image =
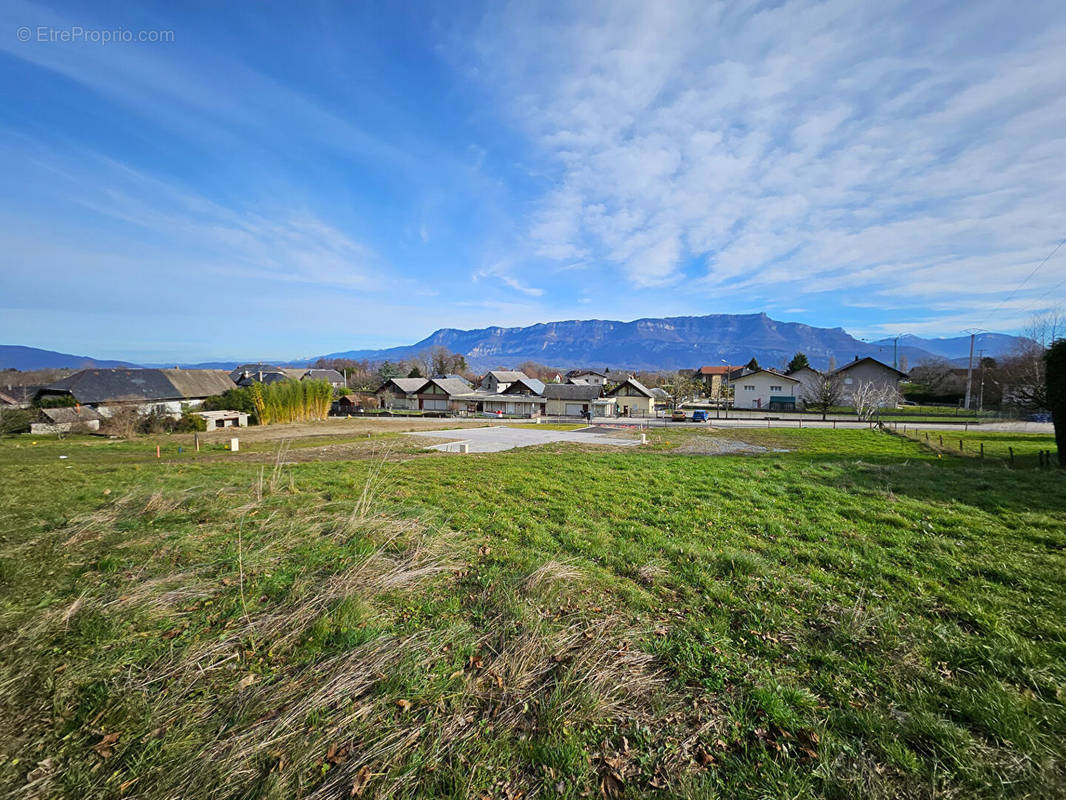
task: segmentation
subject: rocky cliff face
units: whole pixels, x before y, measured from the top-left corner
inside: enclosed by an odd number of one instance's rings
[[[493,327],[468,331],[442,329],[414,345],[375,351],[353,351],[329,355],[339,357],[402,360],[437,344],[465,355],[474,370],[513,365],[529,359],[559,367],[589,366],[636,369],[675,369],[719,364],[723,360],[733,364],[744,363],[754,357],[765,366],[781,366],[797,351],[804,352],[815,366],[826,366],[831,357],[842,363],[862,354],[892,361],[891,344],[864,343],[839,328],[830,329],[773,320],[765,314],[723,315],[642,319],[630,322],[592,320],[545,323],[519,328]],[[912,364],[918,348],[910,348]]]

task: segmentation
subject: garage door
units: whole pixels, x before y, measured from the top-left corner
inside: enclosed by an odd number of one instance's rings
[[[423,410],[437,410],[444,411],[448,410],[448,399],[425,399],[423,403]]]
[[[581,416],[583,412],[583,408],[582,404],[573,404],[567,403],[565,406],[565,415],[570,416]]]

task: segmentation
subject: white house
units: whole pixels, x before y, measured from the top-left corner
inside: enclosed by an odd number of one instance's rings
[[[576,384],[589,384],[601,387],[605,385],[607,377],[605,373],[587,369],[570,370],[566,375],[568,382]]]
[[[745,374],[732,381],[734,396],[734,407],[740,409],[794,410],[797,402],[797,391],[802,386],[799,380],[790,376],[764,369],[759,369]]]

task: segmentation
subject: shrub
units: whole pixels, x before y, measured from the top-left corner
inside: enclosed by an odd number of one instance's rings
[[[258,421],[257,410],[253,395],[252,387],[236,387],[227,391],[222,394],[206,398],[201,406],[202,410],[232,410],[248,414],[251,421]]]
[[[21,433],[28,432],[34,415],[31,411],[23,409],[4,409],[0,411],[0,435],[16,434]]]
[[[68,394],[62,395],[47,395],[40,398],[36,403],[39,408],[46,408],[74,407],[77,403],[74,397]]]
[[[306,380],[301,381],[288,380],[268,385],[256,383],[249,387],[259,421],[264,424],[302,422],[325,419],[328,415],[332,404],[333,388],[328,381]]]
[[[186,405],[182,411],[182,417],[178,420],[174,421],[173,430],[176,432],[202,432],[207,430],[207,425],[206,420]]]

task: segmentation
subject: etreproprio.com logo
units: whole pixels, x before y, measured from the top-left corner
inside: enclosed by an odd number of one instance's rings
[[[16,32],[16,38],[21,42],[44,43],[79,43],[83,42],[95,44],[130,43],[168,43],[175,41],[174,30],[135,30],[124,28],[87,28],[80,26],[73,26],[62,28],[51,26],[19,26]]]

